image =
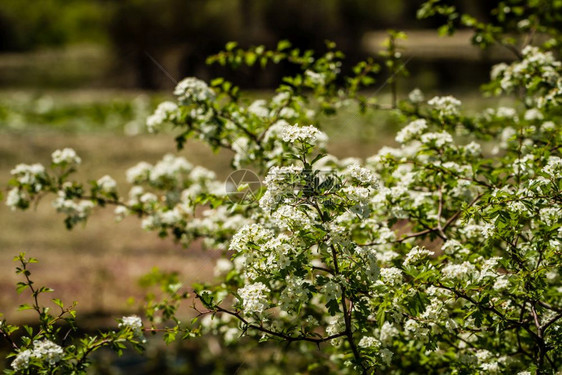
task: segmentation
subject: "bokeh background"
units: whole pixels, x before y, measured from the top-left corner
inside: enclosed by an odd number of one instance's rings
[[[490,104],[478,95],[479,86],[487,81],[490,65],[512,57],[501,49],[481,50],[470,45],[471,32],[463,31],[444,39],[434,31],[440,19],[418,21],[415,16],[421,0],[1,0],[0,5],[0,185],[6,186],[11,168],[19,162],[47,164],[52,151],[64,147],[74,147],[84,162],[78,177],[84,181],[110,174],[123,184],[126,169],[141,160],[154,162],[167,152],[175,152],[171,134],[147,135],[144,122],[159,101],[169,97],[175,81],[190,75],[207,80],[222,75],[244,88],[252,98],[270,94],[284,75],[294,73],[289,65],[233,70],[205,64],[206,57],[221,50],[228,41],[237,40],[242,48],[260,44],[272,47],[285,38],[297,48],[323,50],[325,40],[334,40],[347,56],[344,71],[360,59],[371,56],[377,59],[387,29],[405,30],[409,38],[401,43],[411,77],[398,82],[401,97],[417,86],[430,98],[433,94],[453,94],[461,98],[467,108],[477,109]],[[144,294],[141,277],[155,267],[162,270],[178,272],[183,283],[212,279],[217,253],[202,250],[198,244],[187,249],[142,230],[134,217],[116,225],[111,210],[97,212],[86,226],[68,232],[47,199],[29,212],[12,212],[0,204],[0,311],[12,322],[26,322],[33,316],[15,310],[28,296],[16,295],[13,256],[23,250],[41,261],[31,269],[37,283],[55,288],[54,296],[67,302],[78,301],[79,321],[88,331],[115,325],[114,317],[138,311]],[[164,350],[155,342],[144,359],[135,355],[116,362],[114,357],[98,361],[98,373],[222,373],[264,373],[270,359],[278,353],[272,348],[255,353],[239,353],[231,348],[226,355],[214,338],[179,345]],[[333,140],[330,151],[339,156],[370,156],[384,144],[391,144],[399,122],[388,112],[370,112],[363,116],[346,110],[323,125]],[[215,154],[199,143],[190,141],[182,154],[194,163],[204,165],[224,177],[229,173],[227,155]],[[485,21],[496,2],[485,0],[456,1],[460,8]],[[384,83],[388,74],[383,70],[375,87],[382,103],[389,98]],[[188,316],[189,305],[181,311]]]
[[[448,42],[436,40],[435,34],[422,32],[440,25],[440,19],[416,21],[416,12],[423,0],[286,0],[282,1],[268,0],[44,0],[31,3],[18,0],[3,0],[0,4],[0,51],[3,55],[0,67],[0,84],[7,86],[74,88],[103,88],[169,89],[172,83],[146,55],[151,56],[159,62],[176,78],[191,75],[203,78],[229,73],[205,65],[205,58],[221,49],[227,41],[236,40],[243,46],[262,44],[273,46],[280,40],[287,39],[300,48],[321,50],[326,39],[335,41],[352,62],[376,51],[380,31],[395,29],[412,31],[410,45],[416,46],[411,67],[415,72],[424,71],[423,77],[415,73],[425,84],[436,87],[458,87],[459,83],[473,85],[475,76],[481,79],[486,72],[483,65],[500,55],[483,53],[468,46],[468,33]],[[237,83],[248,88],[271,88],[287,67],[282,66],[277,69],[260,72],[254,71],[235,76]],[[484,21],[497,2],[490,1],[454,0],[462,9]]]

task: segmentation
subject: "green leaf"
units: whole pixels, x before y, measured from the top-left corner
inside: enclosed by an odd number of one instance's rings
[[[331,299],[326,305],[327,308],[330,315],[333,316],[337,313],[340,312],[340,307],[338,302],[337,299]]]
[[[282,51],[291,47],[291,43],[287,40],[282,40],[278,42],[277,47],[277,51]]]
[[[32,308],[34,307],[28,304],[21,304],[20,306],[19,304],[18,311],[22,311],[34,309]]]
[[[221,85],[224,81],[224,78],[220,77],[216,78],[211,81],[211,86],[213,87],[217,87]]]
[[[24,290],[30,286],[26,283],[22,282],[17,282],[16,287],[16,289],[17,293],[21,293]]]
[[[257,55],[256,54],[252,52],[248,52],[245,56],[245,61],[248,66],[253,66],[255,63],[257,59]]]
[[[238,43],[234,41],[231,41],[227,43],[225,48],[227,52],[228,51],[231,51],[235,49],[238,45]]]

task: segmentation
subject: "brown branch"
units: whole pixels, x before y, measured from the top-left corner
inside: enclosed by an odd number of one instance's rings
[[[324,337],[318,337],[318,338],[306,336],[291,336],[265,328],[265,327],[250,323],[250,322],[240,315],[240,313],[228,310],[217,305],[212,308],[219,312],[225,313],[234,317],[239,320],[249,328],[251,328],[285,340],[290,342],[301,341],[312,342],[318,344],[324,342],[329,341],[333,339],[345,336],[346,334],[345,332],[341,332],[336,334]],[[198,294],[196,294],[197,298],[201,299]]]
[[[345,326],[345,335],[353,353],[355,359],[363,370],[363,374],[367,374],[367,369],[363,363],[361,356],[353,339],[353,334],[351,320],[351,315],[352,311],[351,307],[348,311],[347,302],[346,289],[344,285],[340,285],[342,298],[342,308]],[[335,276],[339,275],[339,268],[337,256],[337,253],[334,246],[331,244],[332,255],[334,266]]]
[[[92,352],[105,345],[111,342],[111,339],[105,339],[95,344],[90,347],[85,351],[84,352],[78,361],[75,368],[79,369],[84,365],[88,355]]]
[[[409,239],[419,237],[435,232],[439,231],[439,227],[434,227],[423,230],[419,232],[408,234],[399,239],[383,243],[378,242],[374,242],[363,244],[358,244],[358,246],[369,246],[386,244],[391,243],[400,243]],[[449,218],[445,224],[441,228],[443,232],[459,218],[463,211],[464,210],[459,210]],[[472,206],[484,195],[481,193],[476,196],[468,205],[467,208]],[[440,237],[444,237],[444,233]]]
[[[562,318],[562,313],[560,313],[556,315],[556,316],[552,318],[540,327],[542,332],[544,332],[549,326],[553,324],[557,321]]]
[[[12,347],[14,350],[18,350],[19,349],[18,347],[7,332],[5,332],[0,326],[0,333]],[[4,324],[3,322],[2,325]]]

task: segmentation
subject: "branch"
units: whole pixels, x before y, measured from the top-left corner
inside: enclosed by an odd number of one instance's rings
[[[348,310],[347,304],[346,289],[344,285],[340,285],[341,289],[342,299],[342,307],[345,326],[345,333],[348,342],[352,350],[355,359],[363,370],[363,374],[367,374],[367,370],[363,363],[361,356],[353,339],[353,334],[351,322],[351,314],[352,310]],[[332,252],[332,259],[333,257],[335,276],[339,275],[339,266],[338,264],[337,253],[334,246],[330,245]]]
[[[289,342],[304,341],[308,342],[312,342],[318,344],[337,338],[345,336],[347,334],[343,332],[328,336],[315,338],[316,337],[302,336],[291,336],[265,328],[265,327],[250,323],[250,322],[240,315],[240,313],[228,310],[217,305],[212,308],[219,312],[225,313],[234,317],[239,320],[248,327],[268,334],[273,336],[278,337]],[[195,294],[197,298],[202,299],[196,292]]]
[[[543,332],[551,325],[557,321],[562,318],[562,313],[560,313],[548,321],[540,327],[542,332]]]
[[[439,227],[434,227],[423,230],[419,232],[407,234],[401,238],[396,240],[383,243],[378,242],[374,242],[362,244],[358,244],[358,246],[369,246],[386,244],[391,243],[400,243],[412,238],[420,237],[429,234],[433,232],[439,231]],[[464,210],[459,210],[447,220],[447,221],[441,228],[443,232],[459,218],[463,211]],[[476,196],[468,205],[467,208],[472,206],[484,195],[481,193]],[[444,237],[444,233],[440,237]]]

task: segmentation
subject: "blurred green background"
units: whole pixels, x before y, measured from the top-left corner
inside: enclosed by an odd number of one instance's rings
[[[193,75],[206,79],[212,76],[226,75],[245,88],[269,88],[274,86],[287,71],[287,65],[265,71],[259,69],[245,70],[237,74],[205,65],[205,57],[219,51],[228,41],[236,40],[244,47],[261,43],[272,47],[281,39],[288,39],[299,48],[321,50],[326,39],[335,41],[348,57],[350,63],[376,52],[377,31],[382,32],[389,28],[412,31],[415,45],[421,40],[426,49],[417,49],[408,68],[427,85],[433,88],[475,84],[474,77],[480,82],[484,78],[492,55],[473,51],[467,55],[468,39],[462,38],[436,53],[430,49],[442,46],[435,33],[418,33],[440,24],[438,19],[420,21],[416,20],[416,10],[423,1],[418,0],[122,0],[35,0],[26,2],[19,0],[3,0],[0,4],[0,86],[20,86],[70,88],[83,87],[109,87],[151,89],[166,89],[174,85],[150,58],[157,61],[176,78]],[[460,9],[485,20],[495,3],[490,1],[454,0]],[[475,65],[474,56],[481,57]]]

